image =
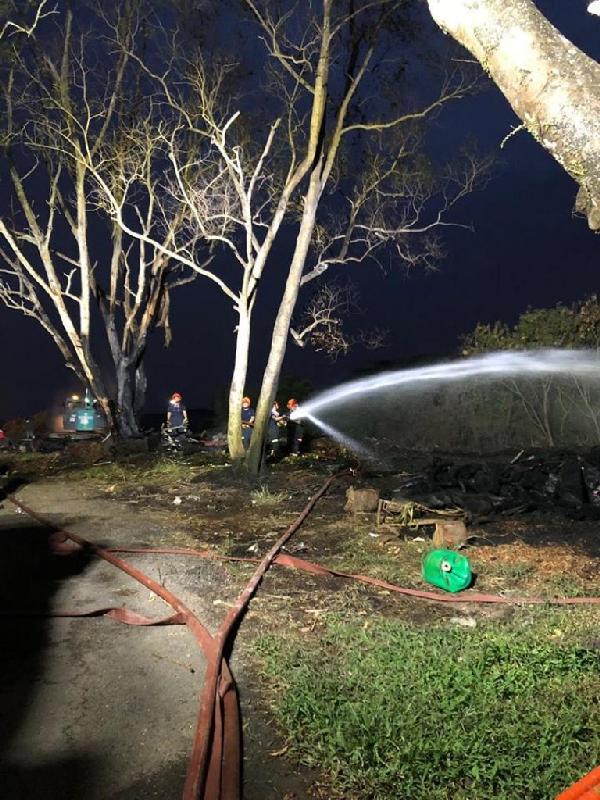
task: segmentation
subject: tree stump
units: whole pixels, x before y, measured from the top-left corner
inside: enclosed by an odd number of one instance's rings
[[[435,548],[458,548],[467,543],[468,537],[465,523],[461,520],[455,520],[451,521],[440,521],[436,523],[435,531],[433,537],[433,543]]]
[[[353,513],[368,513],[377,511],[379,500],[379,490],[373,488],[357,489],[350,487],[346,492],[347,501],[344,510]]]

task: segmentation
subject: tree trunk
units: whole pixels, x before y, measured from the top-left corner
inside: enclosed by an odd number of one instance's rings
[[[136,391],[136,369],[131,364],[129,359],[121,358],[115,366],[116,370],[117,392],[116,406],[114,412],[114,421],[117,434],[124,438],[130,438],[139,435],[140,431],[134,408]]]
[[[600,230],[600,65],[568,41],[538,10],[531,0],[427,0],[431,14],[440,27],[470,51],[501,90],[524,125],[539,143],[546,148],[579,185],[575,209],[586,215],[590,229]]]
[[[143,355],[138,358],[135,373],[135,383],[133,409],[135,417],[139,425],[145,405],[147,386],[147,377],[144,366]]]
[[[140,435],[139,418],[144,406],[147,383],[143,362],[145,351],[145,343],[138,341],[135,345],[131,344],[129,348],[136,348],[126,356],[117,329],[115,314],[109,305],[106,296],[100,287],[96,286],[95,295],[104,325],[112,360],[117,391],[116,402],[101,404],[107,417],[111,431],[122,439]]]
[[[141,363],[134,369],[126,358],[122,358],[115,366],[115,375],[117,387],[117,394],[116,401],[108,397],[101,383],[94,381],[89,387],[92,394],[96,399],[106,419],[109,431],[114,435],[124,439],[139,436],[141,432],[139,424],[139,417],[145,401],[146,381],[144,369]]]
[[[229,454],[232,460],[238,461],[244,458],[245,454],[242,437],[241,414],[245,385],[247,374],[251,327],[249,309],[246,301],[241,299],[238,306],[239,319],[236,337],[236,343],[234,367],[230,386],[228,412],[228,442]]]
[[[275,321],[270,352],[262,383],[256,414],[253,434],[246,461],[247,470],[253,474],[257,474],[260,468],[270,412],[275,396],[286,349],[290,326],[300,286],[303,271],[315,224],[316,213],[322,188],[321,177],[321,166],[319,162],[312,171],[308,190],[304,199],[304,207],[299,231],[283,297]]]
[[[93,395],[95,396],[99,406],[105,417],[108,430],[111,434],[117,433],[117,428],[116,417],[114,407],[114,403],[106,396]]]

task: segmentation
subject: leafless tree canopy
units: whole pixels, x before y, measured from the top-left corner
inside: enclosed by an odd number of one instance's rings
[[[412,4],[398,0],[326,1],[322,8],[303,3],[245,1],[244,37],[236,38],[234,24],[225,49],[181,47],[179,31],[152,21],[159,34],[152,51],[143,48],[137,31],[128,41],[114,39],[124,58],[138,69],[145,91],[138,108],[137,124],[129,133],[125,153],[141,148],[148,158],[124,159],[118,170],[100,149],[83,151],[85,169],[95,177],[99,200],[125,235],[216,284],[233,306],[236,316],[236,353],[230,399],[230,451],[240,455],[239,407],[244,388],[255,298],[272,260],[273,245],[282,228],[299,232],[280,319],[275,325],[276,361],[282,359],[298,291],[330,271],[368,262],[394,261],[409,266],[433,266],[444,253],[438,233],[446,225],[458,223],[452,215],[457,202],[474,188],[488,164],[472,153],[448,166],[431,163],[424,155],[424,125],[447,104],[475,90],[477,80],[463,63],[447,62],[442,70],[430,66],[425,90],[416,90],[403,77],[411,58],[409,43],[417,27],[411,17]],[[392,82],[402,82],[406,92],[401,100],[384,93]],[[255,73],[249,78],[244,47],[251,48]],[[181,222],[169,237],[166,233],[173,215]],[[144,222],[146,208],[155,210],[151,225]],[[234,61],[232,43],[239,43],[240,58]],[[206,259],[207,250],[219,258]],[[152,148],[132,143],[151,142]]]
[[[103,5],[87,5],[79,18],[69,10],[52,13],[45,29],[30,46],[14,48],[5,69],[2,146],[10,180],[12,212],[0,218],[0,297],[6,305],[35,319],[53,339],[67,363],[98,398],[112,424],[125,434],[137,431],[135,410],[142,405],[145,386],[143,358],[150,332],[161,325],[169,342],[169,300],[171,290],[196,276],[180,262],[170,262],[162,251],[128,236],[114,221],[114,216],[85,163],[92,159],[118,196],[130,175],[153,192],[158,180],[151,165],[162,144],[154,138],[150,119],[137,120],[136,106],[144,92],[126,50],[134,37],[142,35],[139,4],[132,1],[104,14]],[[153,228],[160,244],[169,244],[185,221],[177,204],[144,202],[128,209],[143,232]],[[97,312],[105,334],[105,341],[92,341],[92,319]],[[108,372],[100,367],[105,350],[113,365]],[[38,20],[43,19],[45,9],[39,6]]]
[[[389,333],[384,329],[375,327],[354,333],[350,331],[347,324],[350,317],[361,313],[360,296],[357,287],[351,282],[344,283],[335,281],[322,283],[309,299],[299,316],[299,323],[290,329],[290,334],[295,344],[304,348],[308,343],[316,351],[325,353],[331,360],[335,360],[341,355],[345,355],[355,346],[359,344],[370,350],[375,350],[385,345]]]
[[[252,459],[256,460],[286,348],[296,301],[304,286],[312,292],[326,272],[336,280],[350,266],[370,263],[433,267],[444,253],[439,234],[446,225],[465,224],[455,214],[456,205],[484,175],[488,163],[471,152],[445,166],[425,156],[426,124],[447,105],[475,90],[478,80],[463,61],[423,59],[419,41],[420,23],[410,0],[325,0],[318,4],[279,0],[246,0],[236,5],[170,3],[168,13],[155,13],[151,4],[130,0],[116,5],[96,0],[79,13],[60,9],[55,35],[15,57],[6,77],[4,147],[10,168],[15,214],[1,220],[4,302],[38,319],[56,342],[68,363],[92,386],[107,408],[132,406],[132,382],[143,383],[142,358],[150,330],[162,324],[167,334],[170,291],[197,276],[216,285],[234,310],[236,346],[231,385],[229,443],[232,456],[242,455],[239,407],[244,392],[256,296],[271,270],[282,270],[287,275],[258,406]],[[295,339],[334,352],[324,341],[338,339],[337,353],[351,345],[346,333],[341,339],[336,309],[353,305],[349,297],[323,287],[319,303],[308,309],[310,319],[295,331]],[[90,343],[92,310],[98,307],[120,387],[112,401]],[[277,265],[272,248],[283,228],[294,243],[289,263]],[[111,252],[95,252],[91,231],[100,224],[110,233]],[[212,14],[228,23],[226,33],[216,23],[202,39]],[[44,173],[45,197],[31,196]],[[377,344],[382,334],[376,332],[365,340]]]
[[[38,0],[38,2],[23,2],[18,9],[13,7],[14,3],[6,0],[0,4],[0,41],[10,36],[19,35],[30,37],[34,34],[41,21],[53,14],[58,13],[57,6],[46,0]],[[21,19],[29,10],[28,19]],[[29,7],[23,10],[23,6]]]

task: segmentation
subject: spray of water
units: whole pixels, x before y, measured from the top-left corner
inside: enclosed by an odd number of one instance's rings
[[[377,460],[376,455],[368,448],[347,435],[309,413],[303,412],[302,416],[307,419],[329,436],[357,455],[368,460]]]
[[[595,351],[583,350],[541,350],[517,352],[499,352],[462,360],[409,369],[392,371],[342,384],[318,395],[295,412],[294,418],[309,417],[323,428],[323,422],[317,418],[319,412],[334,404],[342,405],[356,398],[370,396],[384,389],[399,388],[409,388],[423,384],[430,387],[452,382],[485,377],[492,379],[556,375],[593,379],[600,379],[600,360]]]

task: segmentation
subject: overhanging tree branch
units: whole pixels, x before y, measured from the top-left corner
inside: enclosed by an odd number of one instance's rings
[[[589,228],[600,231],[600,74],[600,65],[570,42],[544,17],[531,0],[428,0],[429,9],[438,25],[472,53],[505,96],[519,118],[536,140],[548,151],[580,186],[574,208],[587,217]]]

